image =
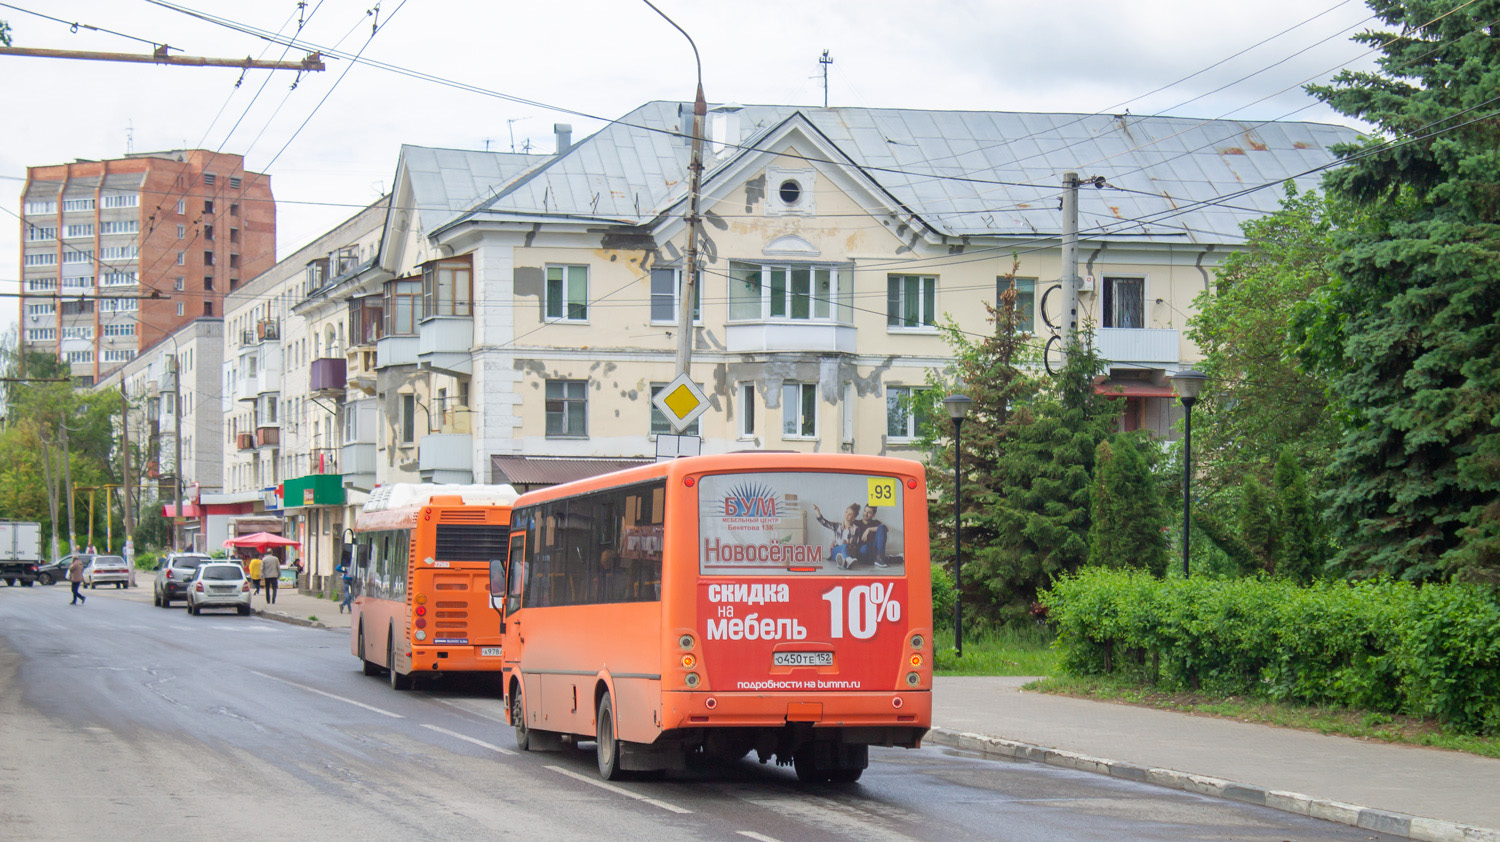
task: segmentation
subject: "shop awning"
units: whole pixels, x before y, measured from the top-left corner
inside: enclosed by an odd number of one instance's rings
[[[184,517],[191,518],[199,518],[203,516],[205,512],[201,506],[189,502],[185,502],[183,507]],[[169,503],[163,505],[163,516],[169,518],[175,517],[175,506]]]
[[[508,483],[520,489],[536,486],[551,486],[651,463],[651,459],[604,459],[527,457],[491,455],[491,483]]]

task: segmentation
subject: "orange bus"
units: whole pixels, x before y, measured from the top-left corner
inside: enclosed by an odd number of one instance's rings
[[[490,561],[505,558],[513,500],[518,496],[510,485],[393,484],[376,488],[355,521],[354,541],[344,555],[356,572],[351,628],[351,652],[362,660],[365,675],[387,674],[394,690],[410,690],[418,677],[457,672],[500,671],[501,634],[499,615],[490,601],[488,580]]]
[[[871,456],[761,452],[679,458],[528,493],[516,500],[504,582],[504,681],[507,715],[522,750],[559,750],[567,739],[595,742],[600,775],[611,780],[623,770],[682,769],[690,755],[736,760],[755,750],[760,760],[792,765],[802,781],[854,782],[867,765],[869,745],[919,747],[931,720],[932,614],[924,467],[913,461]]]

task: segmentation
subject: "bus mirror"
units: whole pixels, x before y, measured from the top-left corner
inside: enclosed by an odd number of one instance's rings
[[[354,545],[346,543],[341,545],[340,565],[345,569],[350,569],[353,562],[354,549]]]
[[[371,545],[368,544],[356,545],[355,555],[356,557],[356,566],[361,569],[368,567],[371,553]]]

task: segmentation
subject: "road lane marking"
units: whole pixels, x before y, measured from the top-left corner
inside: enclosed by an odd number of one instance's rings
[[[479,740],[475,738],[430,724],[423,723],[422,727],[478,746],[504,755],[515,755],[516,752]]]
[[[692,810],[652,798],[558,766],[547,766],[546,768],[582,782],[679,814],[692,814]]]
[[[247,670],[252,674],[288,685],[296,688],[355,706],[392,718],[406,718],[402,715],[351,699],[324,691],[310,686],[291,681],[253,670]]]
[[[747,837],[758,842],[780,842],[780,840],[751,831],[745,831],[736,831],[737,834]]]

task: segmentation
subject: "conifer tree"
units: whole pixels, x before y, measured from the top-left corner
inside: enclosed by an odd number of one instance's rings
[[[1091,566],[1136,567],[1143,568],[1158,576],[1164,574],[1167,563],[1167,550],[1165,534],[1166,514],[1158,483],[1134,436],[1121,435],[1113,442],[1101,440],[1096,449],[1091,501],[1092,506],[1087,563]]]
[[[1277,516],[1274,499],[1265,486],[1252,475],[1246,477],[1241,486],[1238,513],[1240,539],[1252,555],[1258,568],[1274,573],[1277,550]]]
[[[1440,0],[1370,0],[1371,7],[1394,31],[1355,36],[1381,53],[1377,72],[1344,72],[1330,85],[1309,90],[1340,112],[1375,125],[1377,132],[1363,143],[1337,150],[1347,165],[1330,173],[1325,187],[1369,213],[1366,223],[1338,233],[1333,281],[1319,299],[1305,348],[1306,357],[1326,375],[1347,429],[1329,473],[1344,483],[1330,495],[1330,519],[1342,548],[1336,567],[1351,575],[1389,574],[1415,581],[1460,575],[1500,581],[1500,264],[1500,128],[1494,98],[1500,87],[1500,39],[1494,35],[1500,0],[1481,0],[1457,5]]]
[[[1277,516],[1277,533],[1275,547],[1275,571],[1277,575],[1306,583],[1316,576],[1326,559],[1326,553],[1321,535],[1322,530],[1308,488],[1307,476],[1289,450],[1283,450],[1277,462],[1274,477],[1274,488]]]

